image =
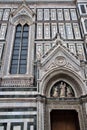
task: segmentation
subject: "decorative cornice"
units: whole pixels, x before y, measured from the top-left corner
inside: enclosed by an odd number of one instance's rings
[[[51,1],[47,0],[26,0],[26,2],[75,2],[77,0],[60,0],[62,1],[58,0],[49,0]],[[10,0],[3,0],[5,1],[1,0],[0,1],[0,2],[4,2],[2,3],[7,2],[12,2],[16,3],[19,2],[23,3],[23,1],[21,0],[14,0],[16,1]],[[82,0],[80,0],[80,1],[81,1]]]
[[[76,0],[77,3],[82,3],[87,2],[87,0]]]
[[[1,86],[23,86],[21,87],[25,86],[24,87],[28,86],[28,87],[33,85],[33,77],[25,78],[24,77],[20,78],[16,77],[17,78],[12,77],[14,78],[3,78],[1,81]]]
[[[12,103],[10,102],[14,103],[17,102],[15,103],[20,102],[36,102],[36,98],[9,98],[11,99],[7,98],[0,98],[0,103],[4,102],[8,103],[6,102]]]
[[[48,104],[55,103],[59,103],[57,102],[61,103],[63,103],[67,104],[65,103],[69,104],[67,103],[72,104],[78,104],[79,105],[80,104],[87,103],[87,95],[83,95],[77,98],[72,97],[74,98],[52,98],[54,97],[50,98],[49,98],[44,95],[37,94],[35,97],[29,98],[0,98],[0,104],[2,102],[6,102],[7,101],[12,102],[12,103],[16,101],[17,103],[17,101],[20,102],[18,101],[25,102],[25,101],[28,102],[26,101],[33,102],[40,102]]]
[[[43,95],[38,94],[36,98],[36,101],[39,102],[44,102],[44,103],[48,102],[52,103],[50,102],[69,102],[69,104],[72,103],[70,104],[75,103],[83,104],[81,103],[87,103],[87,94],[85,95],[83,95],[77,98],[74,97],[70,98],[52,98],[54,97],[50,98],[49,98]]]

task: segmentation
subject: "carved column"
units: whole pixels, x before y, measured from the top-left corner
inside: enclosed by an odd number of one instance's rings
[[[45,107],[45,97],[44,97],[40,95],[38,95],[37,98],[37,129],[40,130],[44,130],[44,113],[45,109],[44,111]]]

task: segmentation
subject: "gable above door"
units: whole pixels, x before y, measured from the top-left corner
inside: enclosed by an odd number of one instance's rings
[[[58,69],[59,67],[66,68],[70,69],[70,70],[74,71],[79,74],[81,75],[81,69],[82,69],[80,65],[80,61],[78,57],[74,54],[66,47],[65,47],[63,43],[65,42],[58,36],[57,37],[54,41],[53,41],[55,45],[49,50],[45,53],[46,54],[42,56],[38,63],[39,63],[40,71],[39,71],[41,76],[43,77],[45,74],[46,73],[50,73],[48,72],[55,68]]]

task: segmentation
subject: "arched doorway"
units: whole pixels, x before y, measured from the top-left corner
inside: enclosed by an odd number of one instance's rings
[[[82,130],[86,130],[86,122],[85,111],[84,102],[81,96],[82,95],[84,95],[85,91],[85,87],[83,82],[80,76],[79,76],[70,70],[69,69],[67,70],[63,68],[59,68],[61,69],[56,69],[52,71],[48,74],[45,75],[43,79],[39,91],[40,89],[41,94],[44,95],[46,100],[43,99],[41,103],[44,102],[43,105],[43,112],[42,116],[45,118],[43,119],[40,128],[42,128],[42,124],[43,126],[44,128],[44,130],[56,130],[56,127],[52,129],[52,121],[53,123],[52,117],[55,120],[56,117],[53,117],[53,116],[51,112],[54,110],[54,114],[58,116],[60,114],[56,114],[57,111],[59,113],[61,110],[62,112],[60,118],[63,122],[67,120],[66,126],[65,127],[63,130]],[[63,120],[65,118],[62,116],[66,114],[67,115],[65,120]],[[67,124],[70,120],[71,121],[70,124],[72,125]],[[58,93],[54,94],[55,90]],[[77,122],[78,126],[74,123]],[[70,125],[72,129],[69,128],[69,129],[67,127],[70,127]],[[59,119],[56,119],[57,123]],[[76,121],[74,122],[72,120],[72,119]],[[59,130],[61,130],[62,126]],[[74,117],[71,116],[74,115]],[[44,123],[44,126],[43,123],[44,120]],[[62,86],[64,87],[61,87]]]
[[[50,114],[51,130],[80,130],[78,118],[78,113],[74,110],[52,110]]]

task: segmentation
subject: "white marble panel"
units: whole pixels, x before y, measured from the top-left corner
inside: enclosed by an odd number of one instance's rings
[[[87,114],[87,103],[85,104],[86,110],[86,116]]]
[[[18,102],[14,103],[10,103],[4,102],[6,103],[2,102],[4,103],[0,103],[0,108],[7,107],[14,107],[12,108],[24,106],[25,107],[36,107],[36,103],[30,103],[32,102],[28,103],[30,102],[26,103],[28,102],[24,103]]]
[[[3,123],[12,122],[10,123],[15,122],[24,122],[22,121],[27,122],[34,122],[34,119],[32,118],[28,119],[30,118],[26,119],[0,119],[0,123]],[[8,128],[7,130],[9,130]],[[1,130],[1,129],[0,128],[0,130]]]
[[[15,126],[14,125],[13,130],[21,130],[21,126]]]
[[[20,112],[0,112],[0,115],[34,115],[38,113],[35,111],[28,112],[24,111]]]
[[[0,130],[4,130],[4,126],[0,126]]]
[[[30,130],[34,130],[34,126],[32,124],[30,127]]]

